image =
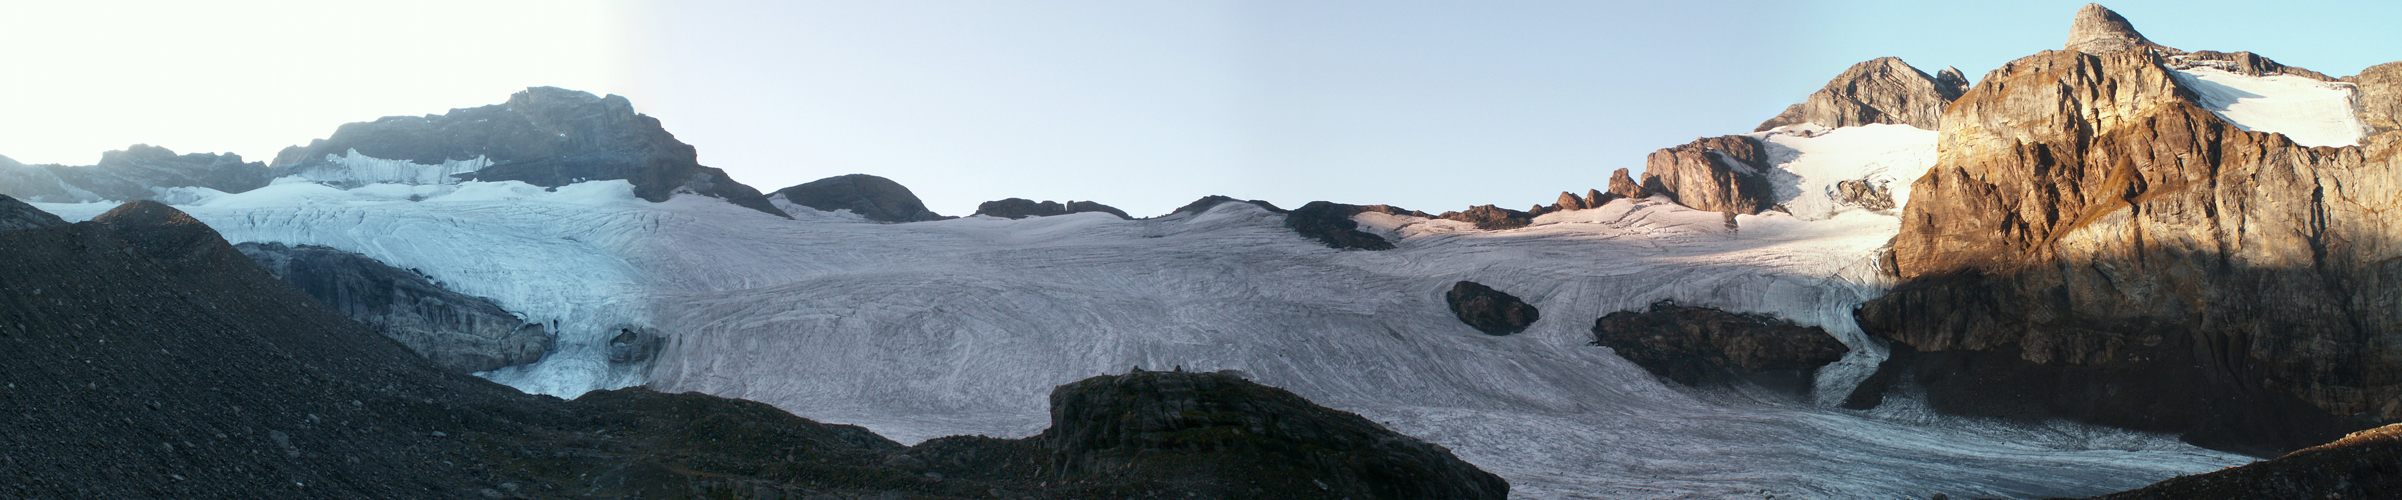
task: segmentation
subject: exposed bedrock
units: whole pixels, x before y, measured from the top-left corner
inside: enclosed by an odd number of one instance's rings
[[[1362,212],[1372,211],[1389,214],[1433,218],[1427,214],[1385,205],[1373,205],[1367,206],[1343,204],[1324,201],[1314,201],[1286,213],[1285,225],[1300,235],[1337,249],[1385,250],[1395,248],[1392,243],[1377,235],[1358,230],[1358,223],[1351,218]]]
[[[2356,102],[2362,122],[2370,128],[2372,134],[2380,134],[2402,129],[2402,61],[2381,64],[2364,69],[2361,74],[2343,78],[2342,81],[2354,84],[2360,93]]]
[[[980,204],[975,215],[982,215],[1015,219],[1063,215],[1074,213],[1097,212],[1112,214],[1124,219],[1133,218],[1122,210],[1095,202],[1087,201],[1070,201],[1064,204],[1053,201],[1036,201],[1020,198],[1008,198],[1002,200],[990,201]]]
[[[1643,311],[1619,311],[1595,320],[1593,344],[1604,346],[1655,375],[1686,386],[1722,387],[1746,382],[1790,393],[1807,395],[1811,390],[1817,369],[1841,359],[1849,350],[1820,327],[1801,327],[1789,320],[1757,313],[1734,313],[1711,308],[1681,306],[1672,301],[1660,301]]]
[[[1216,498],[1417,498],[1506,499],[1508,483],[1455,457],[1445,448],[1400,435],[1355,414],[1321,407],[1282,389],[1262,385],[1225,373],[1139,372],[1097,377],[1058,387],[1051,396],[1052,427],[1030,440],[1048,448],[1052,470],[1090,477],[1140,478],[1167,491],[1180,491]]]
[[[732,180],[723,170],[700,165],[696,150],[667,132],[657,119],[637,113],[626,98],[615,95],[596,97],[589,93],[551,87],[534,87],[515,93],[503,104],[456,109],[442,115],[384,117],[374,121],[343,124],[330,137],[283,149],[270,164],[278,172],[297,172],[353,150],[368,157],[433,165],[455,160],[488,159],[491,165],[458,176],[463,181],[520,181],[539,186],[553,187],[591,180],[627,179],[634,187],[635,195],[652,202],[663,201],[682,191],[724,199],[734,204],[772,214],[785,215],[755,189]]]
[[[1649,196],[1642,186],[1630,176],[1628,169],[1621,168],[1614,171],[1609,182],[1609,194],[1625,198],[1643,198]]]
[[[177,202],[165,189],[181,187],[198,187],[227,192],[242,192],[264,186],[270,181],[269,170],[259,162],[243,162],[239,155],[197,153],[178,155],[166,148],[137,144],[125,149],[103,153],[99,163],[91,166],[25,165],[0,156],[0,193],[35,202],[82,202],[146,200]]]
[[[1839,181],[1835,184],[1834,201],[1840,204],[1859,207],[1870,210],[1880,211],[1894,209],[1895,205],[1889,187],[1882,182],[1874,182],[1856,179]]]
[[[936,220],[944,218],[927,208],[908,188],[887,178],[864,174],[849,174],[826,178],[778,190],[770,194],[771,198],[779,196],[792,203],[823,211],[848,210],[872,220],[884,222],[912,222]]]
[[[1284,214],[1290,212],[1276,206],[1272,203],[1262,200],[1242,200],[1222,195],[1209,195],[1171,211],[1170,214],[1199,214],[1204,213],[1221,204],[1228,203],[1247,203],[1261,208],[1273,213]]]
[[[0,231],[7,231],[48,227],[66,225],[67,223],[55,215],[39,209],[8,195],[0,194]]]
[[[1471,223],[1478,230],[1500,230],[1520,228],[1530,225],[1535,214],[1533,213],[1501,208],[1494,205],[1481,205],[1457,212],[1446,212],[1434,218]],[[1535,210],[1543,210],[1540,206]]]
[[[2306,148],[2279,134],[2243,130],[2198,105],[2171,75],[2165,50],[2047,51],[2006,64],[1952,105],[1944,118],[1938,165],[1914,184],[1893,249],[1895,270],[1905,282],[1858,312],[1864,330],[1918,351],[1917,361],[1887,365],[1960,382],[1958,391],[1933,391],[1931,402],[1940,409],[1975,413],[2016,408],[2137,429],[2180,433],[2195,444],[2265,456],[2329,441],[2347,432],[2402,419],[2402,245],[2402,222],[2389,213],[2402,203],[2402,172],[2395,163],[2402,134],[2371,135],[2360,147]]]
[[[1783,126],[1807,123],[1833,128],[1874,124],[1902,124],[1930,130],[1936,129],[1946,106],[1968,89],[1969,83],[1957,69],[1947,68],[1932,77],[1895,57],[1884,57],[1855,64],[1829,82],[1826,86],[1758,126],[1754,131],[1765,131]]]
[[[1767,174],[1769,156],[1761,140],[1748,136],[1732,135],[1698,139],[1688,144],[1656,151],[1648,155],[1641,185],[1642,194],[1667,196],[1678,203],[1696,209],[1739,215],[1755,214],[1774,205],[1774,191]]]
[[[542,324],[529,323],[485,299],[450,291],[417,272],[393,267],[363,255],[315,245],[288,246],[281,243],[242,243],[235,248],[273,274],[360,323],[400,343],[444,369],[467,374],[539,361],[553,345],[554,337]]]
[[[2402,423],[2354,433],[2334,442],[2305,449],[2272,459],[2213,472],[2175,478],[2136,490],[2094,497],[2098,500],[2237,500],[2278,498],[2369,499],[2402,498]]]
[[[1537,308],[1512,295],[1472,281],[1459,281],[1444,295],[1450,310],[1464,323],[1486,334],[1498,336],[1521,333],[1540,318]]]

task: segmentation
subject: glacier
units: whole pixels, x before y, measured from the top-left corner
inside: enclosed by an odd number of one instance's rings
[[[488,298],[561,334],[558,350],[538,363],[479,374],[526,391],[563,396],[636,384],[762,401],[814,420],[861,425],[905,444],[953,434],[1026,437],[1048,426],[1047,394],[1055,385],[1132,368],[1235,372],[1440,445],[1511,482],[1517,498],[1874,498],[2083,496],[2250,462],[2155,435],[2061,422],[2012,422],[1937,415],[1907,393],[1870,412],[1832,406],[1885,355],[1851,320],[1852,309],[1889,288],[1876,257],[1900,226],[1894,214],[1843,206],[1830,193],[1838,180],[1893,184],[1897,203],[1934,162],[1935,133],[1897,125],[1757,133],[1772,146],[1779,201],[1792,212],[1728,217],[1651,199],[1619,199],[1600,207],[1544,214],[1525,228],[1482,232],[1463,222],[1367,212],[1354,219],[1398,246],[1388,251],[1336,251],[1293,234],[1278,214],[1243,202],[1135,221],[1095,212],[1015,220],[985,217],[891,225],[787,204],[792,220],[689,194],[654,204],[635,198],[625,181],[596,181],[549,189],[513,182],[326,184],[291,178],[245,193],[197,193],[179,207],[233,240],[327,245],[423,272],[456,291]],[[1822,371],[1812,400],[1744,390],[1703,391],[1668,385],[1589,340],[1593,318],[1663,300],[1785,317],[1836,335],[1853,353]],[[1543,311],[1542,319],[1517,336],[1484,336],[1451,317],[1441,294],[1459,279],[1477,281],[1523,298]],[[607,343],[628,327],[666,332],[671,338],[651,366],[610,362]],[[111,204],[38,204],[70,220],[88,220]]]
[[[2194,91],[2202,104],[2220,117],[2244,130],[2284,134],[2298,145],[2336,147],[2357,146],[2369,130],[2357,115],[2354,103],[2356,90],[2351,83],[2325,82],[2297,75],[2250,76],[2208,66],[2198,66],[2172,71],[2172,75],[2183,87]]]

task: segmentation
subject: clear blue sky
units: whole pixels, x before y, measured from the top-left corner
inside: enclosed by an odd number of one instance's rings
[[[1778,1],[1770,2],[860,1],[854,2],[441,2],[331,7],[315,3],[0,7],[0,17],[26,24],[0,40],[19,48],[0,55],[0,153],[22,161],[90,164],[101,151],[143,141],[185,151],[230,151],[263,161],[281,147],[324,136],[340,123],[501,102],[514,87],[553,85],[625,96],[701,151],[702,161],[765,191],[840,173],[876,173],[910,186],[938,212],[963,216],[979,202],[1006,197],[1095,200],[1149,216],[1212,193],[1293,205],[1320,199],[1441,211],[1488,203],[1522,209],[1565,192],[1604,187],[1613,168],[1640,169],[1644,154],[1698,137],[1746,132],[1856,61],[1895,55],[1929,72],[1956,65],[1974,79],[2008,60],[2060,46],[2078,2]],[[2402,57],[2402,2],[2269,2],[2107,1],[2155,42],[2190,50],[2247,50],[2337,76]]]

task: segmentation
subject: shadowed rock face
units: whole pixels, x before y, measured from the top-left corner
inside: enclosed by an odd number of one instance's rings
[[[1166,491],[1183,491],[1216,498],[1281,497],[1411,499],[1415,498],[1506,499],[1507,483],[1456,458],[1444,448],[1398,434],[1357,415],[1321,407],[1281,389],[1259,385],[1226,373],[1137,372],[1098,377],[1062,386],[1052,393],[1052,427],[1033,439],[1047,446],[1055,469],[1088,476],[1149,478]]]
[[[1762,123],[1755,131],[1764,131],[1787,125],[1810,123],[1832,128],[1873,124],[1903,124],[1930,130],[1936,129],[1946,106],[1968,89],[1968,81],[1955,69],[1947,68],[1935,76],[1930,76],[1893,57],[1885,57],[1855,64],[1802,102],[1791,106],[1777,116]]]
[[[1598,318],[1593,329],[1595,345],[1610,347],[1620,356],[1656,375],[1687,386],[1716,387],[1748,382],[1772,389],[1807,395],[1817,369],[1842,358],[1849,350],[1821,328],[1798,326],[1791,321],[1760,314],[1738,314],[1715,309],[1683,306],[1664,300],[1643,311],[1620,311]]]
[[[68,224],[55,215],[48,213],[7,195],[0,195],[0,231],[9,231],[23,229],[32,229],[65,225]]]
[[[1123,211],[1100,203],[1087,201],[1071,201],[1065,204],[1052,201],[1036,201],[1019,198],[1008,198],[1001,200],[991,201],[980,204],[976,215],[982,215],[1015,219],[1063,215],[1074,213],[1091,212],[1109,213],[1124,219],[1133,218]]]
[[[885,178],[863,174],[850,174],[822,179],[772,192],[771,197],[780,196],[792,203],[823,211],[849,210],[869,219],[885,222],[910,222],[940,220],[942,216],[928,209],[919,198],[903,185]]]
[[[1429,217],[1422,212],[1410,211],[1384,205],[1368,206],[1342,204],[1324,201],[1313,201],[1286,214],[1285,225],[1300,235],[1337,249],[1384,250],[1395,248],[1393,243],[1377,235],[1357,230],[1358,224],[1351,217],[1365,211],[1377,211],[1391,214]]]
[[[138,144],[123,150],[105,152],[99,163],[91,166],[25,165],[0,157],[0,193],[36,202],[82,202],[146,200],[161,199],[163,188],[200,187],[227,192],[241,192],[265,186],[271,178],[269,170],[261,163],[244,161],[236,154],[177,154],[165,148]]]
[[[1643,194],[1668,196],[1677,203],[1696,209],[1739,215],[1755,214],[1773,205],[1773,188],[1766,175],[1768,154],[1760,140],[1747,136],[1722,136],[1700,139],[1685,145],[1660,150],[1649,154],[1641,188]]]
[[[360,323],[401,343],[444,369],[462,373],[478,372],[539,361],[553,344],[553,336],[540,324],[529,323],[485,299],[452,292],[413,271],[396,268],[362,255],[320,246],[289,246],[279,243],[242,243],[236,249],[282,279]]]
[[[539,186],[554,187],[590,180],[625,179],[635,186],[635,195],[650,201],[664,201],[680,191],[720,198],[741,206],[782,216],[756,189],[734,181],[722,170],[699,165],[696,150],[668,133],[655,118],[636,113],[628,100],[616,95],[596,97],[588,93],[550,87],[535,87],[516,93],[504,104],[452,110],[444,115],[396,116],[342,125],[332,136],[282,150],[270,165],[280,172],[297,172],[352,150],[369,157],[429,164],[486,157],[492,165],[459,176],[464,181],[520,181]]]
[[[1464,323],[1486,334],[1498,336],[1521,333],[1540,318],[1538,309],[1514,296],[1472,281],[1459,281],[1445,296],[1451,311]]]
[[[2175,478],[2136,490],[2094,497],[2099,500],[2235,500],[2281,498],[2369,499],[2376,498],[2402,498],[2402,424],[2353,433],[2335,442],[2300,450],[2277,458],[2209,473]]]
[[[1961,391],[1930,394],[1938,409],[2019,408],[2131,428],[2180,433],[2195,444],[2266,456],[2327,441],[2348,431],[2402,419],[2402,246],[2402,225],[2386,211],[2402,204],[2402,174],[2395,167],[2402,134],[2379,134],[2352,148],[2305,148],[2277,134],[2241,130],[2195,103],[2169,72],[2175,61],[2167,50],[2050,51],[2008,63],[1952,105],[1943,121],[1940,162],[1916,183],[1892,251],[1902,285],[1858,311],[1863,329],[1919,351],[1913,370],[1962,381]]]

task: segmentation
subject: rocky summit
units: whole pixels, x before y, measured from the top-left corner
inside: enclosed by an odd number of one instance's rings
[[[872,220],[884,222],[912,222],[938,220],[944,217],[928,209],[921,200],[905,186],[886,178],[864,174],[851,174],[826,178],[778,190],[770,194],[771,199],[779,199],[816,210],[829,212],[847,210]]]
[[[1909,125],[1928,130],[1936,129],[1946,106],[1969,89],[1969,82],[1957,69],[1947,68],[1932,77],[1897,58],[1885,57],[1855,64],[1806,99],[1758,126],[1754,131],[1766,131],[1787,125],[1810,124],[1832,128],[1884,123]]]

